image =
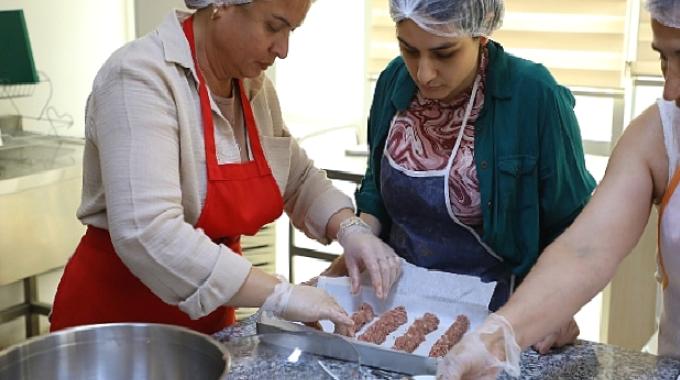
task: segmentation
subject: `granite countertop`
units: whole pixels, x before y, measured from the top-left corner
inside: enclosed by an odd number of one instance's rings
[[[524,351],[521,358],[521,379],[645,379],[676,380],[680,375],[680,361],[628,350],[614,346],[586,341],[579,341],[574,345],[542,356],[531,350]],[[294,371],[285,365],[286,357],[273,355],[261,360],[233,360],[228,379],[312,379],[311,365],[306,369],[305,365],[298,365]],[[240,338],[256,335],[255,315],[233,326],[225,329],[213,335],[218,341],[228,344],[233,344]],[[409,379],[405,375],[362,366],[353,371],[351,377],[363,379]],[[324,357],[323,362],[336,378],[346,378],[344,371],[353,366],[340,361],[328,360]],[[511,379],[506,375],[501,375],[498,379]],[[335,377],[329,374],[329,380]]]

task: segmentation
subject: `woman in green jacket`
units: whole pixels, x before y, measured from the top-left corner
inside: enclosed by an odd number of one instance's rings
[[[418,266],[479,277],[484,281],[498,281],[489,309],[495,310],[506,302],[514,288],[536,261],[541,251],[570,224],[588,201],[596,183],[586,169],[578,123],[573,110],[575,101],[570,91],[559,85],[542,65],[508,55],[500,44],[488,38],[501,25],[504,9],[503,0],[390,0],[390,12],[395,24],[401,54],[388,65],[378,79],[368,122],[368,141],[370,148],[367,172],[355,195],[361,220],[392,247],[399,256]],[[563,344],[576,338],[578,328],[573,321],[561,331],[562,343],[556,332],[538,347],[544,353],[556,339]]]

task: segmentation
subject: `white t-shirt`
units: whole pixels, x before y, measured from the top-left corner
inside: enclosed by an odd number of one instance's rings
[[[663,291],[663,307],[659,330],[659,355],[673,356],[680,359],[680,186],[674,188],[673,179],[680,175],[680,110],[673,101],[663,101],[658,101],[664,135],[664,140],[669,162],[669,168],[668,179],[669,187],[664,195],[660,225],[660,235],[659,248],[663,261],[665,272],[668,276],[668,284]]]

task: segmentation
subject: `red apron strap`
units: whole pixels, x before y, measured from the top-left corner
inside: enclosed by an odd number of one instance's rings
[[[190,46],[196,74],[198,79],[198,87],[203,125],[205,144],[205,152],[208,175],[208,178],[216,178],[218,175],[218,165],[214,133],[214,123],[207,89],[198,64],[195,45],[195,39],[193,29],[193,16],[186,19],[183,23],[183,28]]]
[[[268,165],[259,139],[259,135],[257,131],[254,115],[242,80],[237,80],[240,96],[246,126],[253,154],[253,157],[257,164],[258,168],[258,172],[262,175],[267,175],[271,173],[270,169]]]

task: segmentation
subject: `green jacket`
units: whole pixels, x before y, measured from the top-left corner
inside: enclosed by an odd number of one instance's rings
[[[573,110],[575,99],[569,90],[557,84],[549,72],[541,65],[507,54],[499,43],[491,41],[488,46],[489,64],[487,69],[485,103],[475,126],[475,162],[479,183],[483,216],[483,241],[502,257],[516,275],[523,277],[535,263],[541,251],[570,224],[588,201],[596,183],[586,169],[579,127]],[[391,220],[383,204],[380,185],[380,164],[391,121],[396,112],[407,109],[416,93],[417,88],[399,56],[391,62],[381,74],[377,82],[368,122],[368,140],[370,152],[366,174],[355,195],[359,211],[374,215],[381,221],[383,240],[389,235]]]

